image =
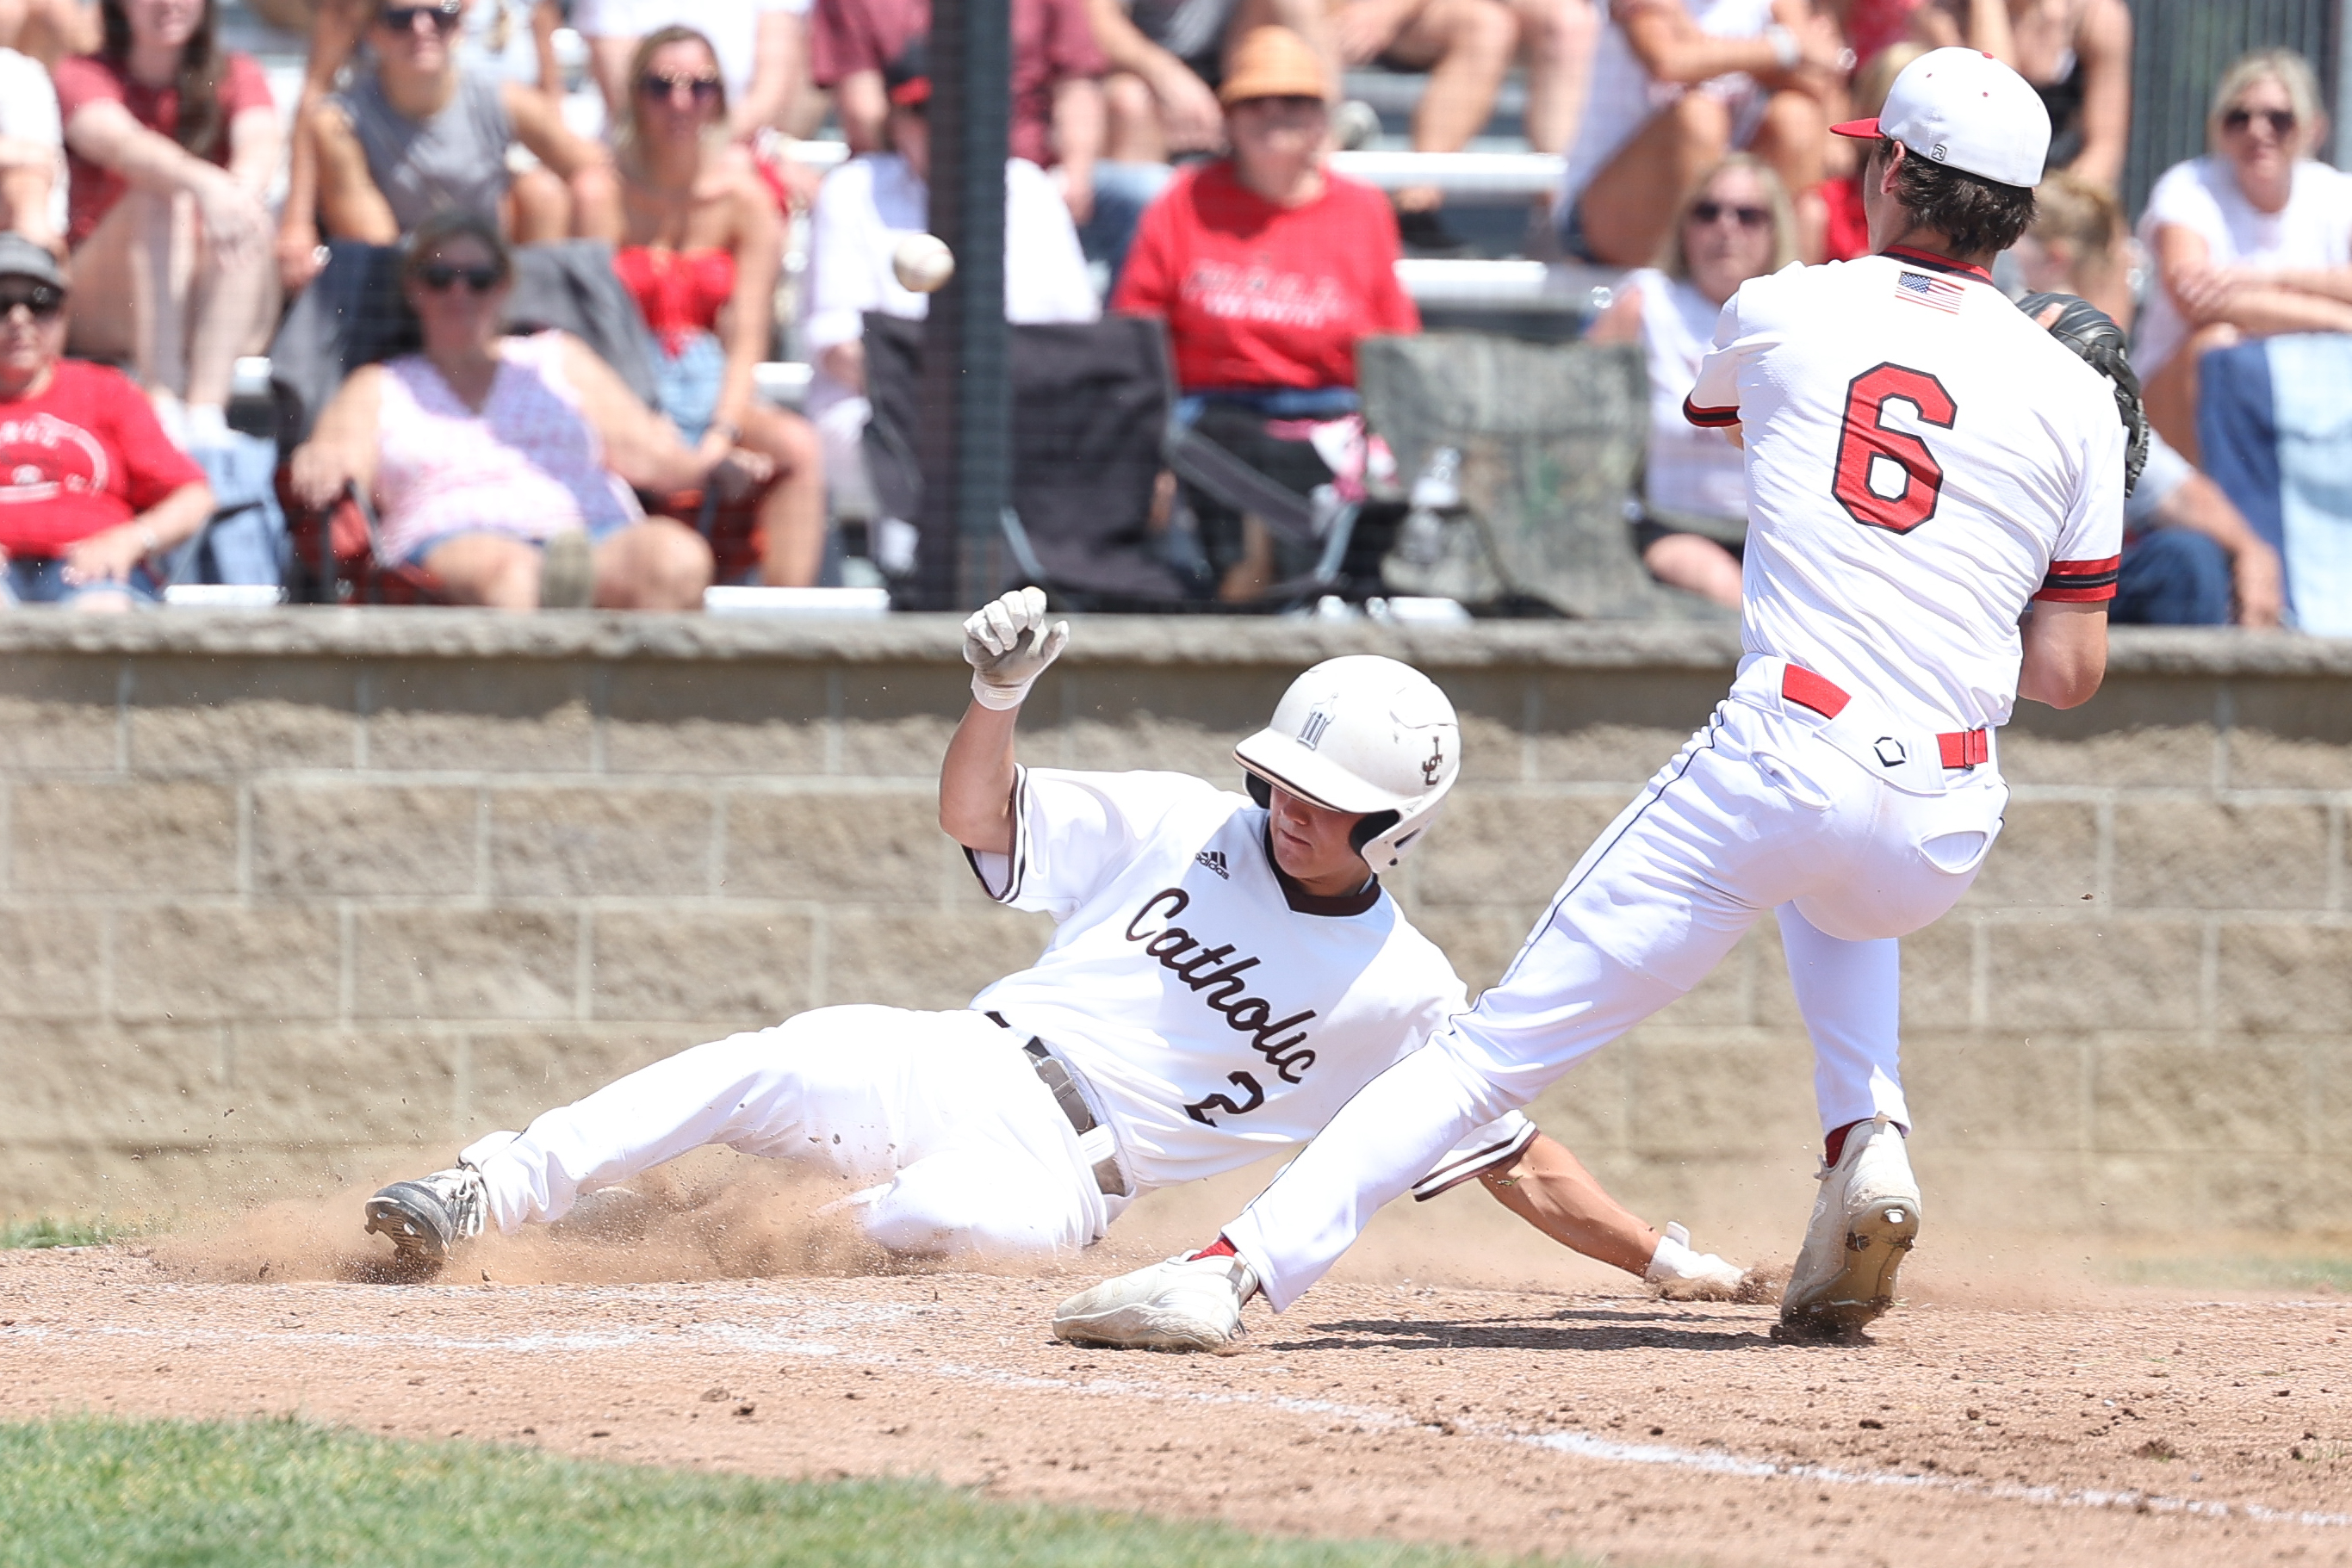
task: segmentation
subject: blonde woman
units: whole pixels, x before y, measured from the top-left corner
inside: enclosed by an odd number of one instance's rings
[[[2209,153],[2176,165],[2157,181],[2141,222],[2141,239],[2155,262],[2159,287],[2150,291],[2136,361],[2144,383],[2150,422],[2194,461],[2197,361],[2203,352],[2246,339],[2290,333],[2352,332],[2352,177],[2312,158],[2326,126],[2316,79],[2310,65],[2293,51],[2273,48],[2248,55],[2231,66],[2215,90],[2208,123]]]
[[[1683,401],[1696,382],[1700,361],[1709,351],[1718,313],[1742,283],[1797,260],[1797,225],[1788,193],[1769,166],[1754,155],[1736,152],[1701,178],[1676,214],[1659,266],[1634,270],[1586,334],[1591,342],[1641,342],[1650,377],[1651,412],[1644,495],[1633,534],[1644,565],[1659,580],[1735,609],[1741,601],[1740,549],[1746,526],[1747,497],[1743,455],[1716,432],[1692,425],[1683,413]]]

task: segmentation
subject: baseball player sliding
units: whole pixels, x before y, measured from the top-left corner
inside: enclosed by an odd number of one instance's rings
[[[940,775],[940,820],[999,902],[1056,917],[1055,936],[1034,967],[988,986],[964,1011],[838,1006],[687,1051],[464,1150],[454,1167],[386,1186],[366,1204],[366,1225],[415,1261],[433,1265],[485,1227],[561,1220],[580,1197],[708,1143],[810,1165],[858,1184],[845,1202],[868,1238],[898,1255],[1043,1255],[1089,1245],[1139,1193],[1234,1168],[1312,1136],[1352,1094],[1466,1004],[1464,987],[1441,952],[1408,923],[1378,881],[1429,829],[1460,768],[1458,727],[1446,697],[1419,673],[1384,657],[1336,658],[1298,677],[1265,728],[1236,747],[1252,794],[1227,793],[1186,775],[1021,769],[1013,743],[1020,704],[1069,636],[1034,588],[1005,595],[965,624],[974,698],[949,747]],[[1414,1177],[1423,1197],[1475,1177],[1544,1233],[1677,1295],[1730,1294],[1741,1270],[1692,1249],[1677,1226],[1659,1235],[1613,1202],[1564,1148],[1506,1109],[1435,1151]]]
[[[2112,386],[1993,288],[1987,267],[2029,225],[2050,131],[2034,89],[1989,55],[1946,47],[1905,68],[1877,119],[1836,128],[1871,141],[1863,180],[1874,256],[1748,281],[1727,306],[1685,413],[1743,443],[1750,496],[1740,670],[1726,702],[1579,861],[1498,987],[1371,1082],[1211,1247],[1101,1284],[1061,1305],[1055,1332],[1078,1342],[1166,1348],[1224,1348],[1255,1291],[1286,1310],[1329,1268],[1375,1212],[1465,1134],[1526,1103],[1578,1061],[1692,988],[1767,910],[1777,914],[1799,980],[1844,989],[1842,1037],[1814,1029],[1825,1159],[1818,1198],[1781,1307],[1784,1334],[1854,1331],[1892,1305],[1897,1270],[1921,1223],[1895,1052],[1896,942],[1948,910],[1969,886],[1999,831],[2006,797],[1991,737],[2020,695],[2063,708],[2087,701],[2102,681],[2126,482],[2126,423],[2138,411]]]

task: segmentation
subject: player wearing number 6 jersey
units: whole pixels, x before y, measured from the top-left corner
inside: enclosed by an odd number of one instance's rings
[[[1056,932],[1039,959],[950,1012],[837,1006],[685,1051],[464,1150],[454,1167],[386,1187],[367,1203],[367,1223],[409,1257],[433,1264],[482,1228],[562,1219],[579,1198],[707,1143],[813,1166],[859,1186],[845,1203],[867,1237],[896,1254],[1045,1254],[1086,1247],[1142,1191],[1235,1168],[1310,1137],[1349,1097],[1465,1003],[1464,987],[1440,951],[1410,925],[1378,881],[1425,834],[1459,771],[1459,733],[1450,703],[1430,680],[1394,660],[1360,655],[1320,664],[1292,685],[1268,727],[1236,747],[1251,794],[1231,793],[1183,774],[1018,769],[1013,728],[1026,692],[1068,636],[1034,588],[1006,595],[966,623],[974,697],[940,769],[940,820],[999,902],[1053,915]],[[1612,1202],[1565,1149],[1505,1111],[1415,1173],[1424,1197],[1475,1177],[1545,1233],[1678,1295],[1731,1293],[1741,1271],[1649,1228]]]
[[[1783,1330],[1799,1334],[1854,1330],[1891,1305],[1896,1269],[1920,1225],[1895,1056],[1896,938],[1937,918],[1968,889],[1999,831],[2006,798],[1991,736],[2020,695],[2066,707],[2088,699],[2102,680],[2126,487],[2126,436],[2111,385],[2009,303],[1985,268],[2030,223],[2049,126],[2034,89],[1987,54],[1942,48],[1906,68],[1877,120],[1838,128],[1874,140],[1863,180],[1875,256],[1748,281],[1726,307],[1687,413],[1743,440],[1750,497],[1740,670],[1726,702],[1579,862],[1499,986],[1364,1090],[1209,1249],[1097,1286],[1063,1307],[1066,1317],[1183,1327],[1191,1342],[1218,1343],[1257,1289],[1286,1309],[1346,1249],[1369,1218],[1467,1129],[1527,1103],[1583,1056],[1685,992],[1769,910],[1778,914],[1802,997],[1809,974],[1832,978],[1857,1028],[1832,1038],[1815,1020],[1816,1088],[1827,1145],[1821,1190],[1782,1308]],[[1140,1329],[1111,1343],[1165,1343]]]

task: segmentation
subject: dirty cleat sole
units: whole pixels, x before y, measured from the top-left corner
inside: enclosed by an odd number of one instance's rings
[[[1871,1206],[1849,1218],[1844,1242],[1844,1269],[1806,1304],[1784,1308],[1779,1337],[1798,1339],[1848,1338],[1895,1305],[1897,1272],[1915,1244],[1920,1225],[1916,1204],[1886,1202]]]

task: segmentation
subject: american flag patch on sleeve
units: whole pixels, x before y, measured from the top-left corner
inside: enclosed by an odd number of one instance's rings
[[[1966,292],[1964,287],[1951,280],[1904,270],[1897,275],[1896,285],[1899,298],[1947,313],[1957,314]]]

